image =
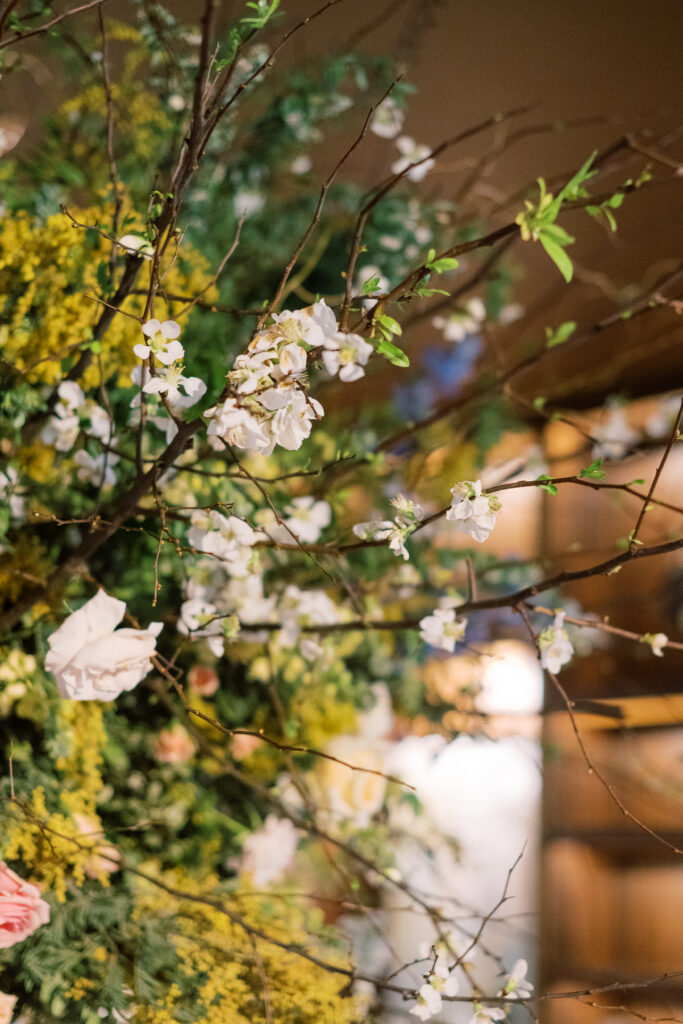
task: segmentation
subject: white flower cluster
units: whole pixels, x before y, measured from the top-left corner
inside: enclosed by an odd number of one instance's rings
[[[396,498],[392,499],[392,503],[397,510],[397,514],[393,520],[374,520],[355,524],[353,528],[354,534],[363,540],[388,540],[389,547],[396,556],[401,556],[404,560],[408,560],[409,554],[405,546],[406,541],[419,525],[424,510],[419,505],[399,494]]]
[[[154,376],[149,376],[147,363],[136,367],[131,375],[134,383],[141,387],[142,392],[149,395],[163,395],[174,415],[193,405],[205,394],[207,387],[204,381],[197,377],[184,377],[183,372],[184,347],[178,340],[181,328],[175,321],[170,320],[161,322],[157,319],[151,319],[142,326],[143,334],[148,338],[148,343],[134,345],[134,352],[141,360],[147,360],[152,356],[155,362],[162,363],[162,368],[155,367]],[[132,403],[133,407],[140,405],[140,397],[138,394]]]
[[[11,518],[21,522],[25,516],[25,500],[18,488],[19,480],[17,470],[11,465],[4,471],[0,471],[0,500],[8,505]]]
[[[469,335],[477,333],[481,325],[486,319],[486,309],[482,299],[475,297],[467,301],[464,309],[459,309],[450,313],[446,316],[435,316],[432,320],[433,326],[440,330],[445,340],[457,343],[462,341]]]
[[[595,441],[592,450],[592,457],[613,460],[622,458],[638,440],[638,433],[630,426],[624,408],[619,405],[608,403],[607,418],[593,430]]]
[[[400,136],[396,141],[396,145],[401,155],[398,160],[393,163],[391,169],[393,174],[399,174],[406,171],[406,176],[410,181],[417,182],[421,181],[435,164],[435,160],[431,158],[431,148],[423,144],[417,144],[413,138],[408,136]]]
[[[451,996],[457,994],[459,987],[458,981],[453,971],[449,971],[448,965],[444,959],[438,957],[426,983],[421,986],[416,1003],[412,1006],[409,1013],[424,1021],[439,1013],[442,1007],[442,999],[444,995]]]
[[[107,444],[112,444],[114,428],[112,420],[108,413],[95,402],[86,398],[80,386],[74,381],[62,381],[57,388],[58,399],[53,414],[46,423],[41,433],[41,441],[61,452],[71,451],[81,430]]]
[[[501,508],[501,503],[497,497],[482,492],[482,482],[478,481],[464,481],[457,484],[450,490],[453,497],[452,503],[446,514],[448,520],[457,522],[461,528],[478,542],[485,541],[495,526],[497,515]]]
[[[421,619],[419,625],[421,639],[429,645],[452,653],[455,649],[456,644],[464,639],[468,619],[457,617],[456,608],[461,601],[457,598],[446,598],[440,601],[440,605],[432,614]]]
[[[565,611],[559,611],[555,616],[553,624],[542,631],[538,640],[540,655],[541,666],[548,671],[555,674],[566,664],[570,661],[574,652],[572,644],[564,627]]]
[[[339,621],[338,611],[334,603],[324,591],[317,589],[303,590],[294,584],[287,586],[278,605],[278,614],[281,625],[280,642],[282,646],[288,648],[298,645],[303,657],[310,661],[317,659],[323,651],[318,638],[313,632],[300,637],[302,627],[333,625]]]
[[[347,383],[364,375],[364,368],[373,349],[361,336],[338,331],[335,317],[323,299],[313,305],[293,312],[287,311],[272,315],[273,323],[257,332],[245,353],[238,356],[229,375],[233,395],[204,413],[211,421],[208,428],[209,442],[218,450],[223,442],[267,455],[277,446],[296,451],[310,434],[313,422],[325,415],[321,404],[307,394],[304,384],[309,351],[320,350],[327,370]]]
[[[325,500],[316,500],[312,495],[295,497],[290,504],[284,508],[284,516],[281,524],[276,522],[273,514],[269,515],[267,521],[262,521],[266,536],[279,543],[292,544],[295,536],[301,543],[315,543],[324,529],[330,524],[332,514],[330,506]]]

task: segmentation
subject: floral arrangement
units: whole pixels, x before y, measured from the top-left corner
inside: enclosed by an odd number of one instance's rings
[[[520,319],[512,243],[539,244],[567,284],[573,275],[566,211],[616,229],[615,213],[631,193],[649,188],[652,171],[614,181],[614,165],[595,154],[560,180],[535,184],[497,210],[481,210],[468,186],[456,204],[420,191],[447,151],[526,114],[515,110],[430,147],[403,133],[411,89],[387,58],[344,52],[300,68],[274,62],[298,34],[342,0],[328,0],[299,23],[286,21],[278,0],[249,0],[234,25],[224,25],[212,0],[190,27],[160,3],[132,0],[122,21],[100,0],[54,12],[27,0],[0,13],[0,56],[11,75],[32,75],[28,45],[48,47],[70,84],[33,151],[8,152],[0,162],[0,719],[5,740],[0,886],[0,1021],[67,1022],[340,1024],[381,1019],[383,1002],[426,1021],[463,1002],[474,1022],[496,1021],[536,999],[524,958],[499,966],[496,985],[481,982],[474,954],[485,957],[486,914],[474,932],[461,928],[453,909],[413,886],[404,850],[457,858],[455,844],[437,833],[411,787],[394,769],[396,747],[408,736],[444,742],[477,719],[476,673],[491,639],[512,634],[524,640],[555,687],[587,628],[662,656],[681,646],[662,632],[628,631],[571,608],[562,586],[681,549],[683,539],[645,536],[660,473],[678,438],[683,408],[678,398],[662,404],[654,437],[664,452],[654,480],[621,482],[619,464],[644,438],[613,399],[590,433],[590,465],[570,477],[547,472],[510,388],[515,376],[581,336],[574,322],[555,327],[514,366],[492,368],[483,338]],[[510,566],[495,544],[510,490],[558,501],[580,486],[634,501],[634,525],[620,549],[571,569],[522,558]],[[390,968],[364,957],[358,927],[383,935],[389,900],[398,896],[431,930],[427,946]],[[346,168],[352,153],[366,145],[382,145],[386,177],[368,193]],[[435,380],[413,363],[411,329],[424,318],[438,339]],[[457,716],[428,671],[472,666]],[[667,306],[666,281],[619,313],[625,316]],[[532,414],[551,422],[556,412],[540,397]],[[515,459],[502,455],[501,438],[515,436]]]

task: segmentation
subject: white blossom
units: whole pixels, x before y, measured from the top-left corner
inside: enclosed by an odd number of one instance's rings
[[[147,239],[142,236],[135,234],[128,234],[118,239],[118,244],[129,253],[134,253],[146,260],[151,260],[154,253],[154,248]]]
[[[391,96],[387,96],[376,108],[370,123],[370,129],[377,135],[384,138],[394,138],[401,129],[404,119],[404,114],[402,110]]]
[[[197,377],[184,377],[181,368],[170,366],[159,371],[145,383],[142,389],[146,394],[165,394],[169,404],[174,411],[179,411],[195,404],[206,393],[207,387],[204,381]],[[186,394],[180,392],[181,387]]]
[[[411,181],[418,182],[422,180],[435,163],[434,159],[428,159],[432,153],[430,147],[422,144],[417,144],[413,138],[408,136],[400,136],[396,141],[396,145],[402,156],[393,163],[391,169],[393,174],[399,174],[409,168],[405,176]]]
[[[261,828],[247,836],[244,842],[239,871],[240,875],[249,875],[254,886],[258,888],[266,885],[282,876],[292,862],[298,844],[299,834],[292,822],[286,818],[281,819],[270,813]]]
[[[457,618],[455,608],[437,608],[432,614],[421,619],[419,625],[421,639],[431,646],[451,652],[455,650],[456,643],[464,640],[467,622],[467,618]]]
[[[490,1022],[504,1020],[506,1014],[502,1007],[486,1007],[480,1004],[475,1003],[474,1006],[475,1011],[467,1024],[490,1024]]]
[[[516,998],[521,999],[531,996],[535,986],[526,979],[528,965],[526,959],[518,959],[513,966],[512,970],[501,990],[500,995],[512,995]]]
[[[191,527],[188,533],[188,541],[197,550],[228,563],[232,574],[243,576],[248,574],[248,563],[251,556],[251,548],[257,539],[257,534],[247,522],[234,516],[227,517],[213,508],[207,513],[201,510],[193,512],[191,518]]]
[[[453,972],[449,972],[447,964],[442,958],[438,958],[426,984],[420,987],[417,1001],[409,1012],[423,1020],[427,1020],[439,1012],[442,1006],[442,997],[456,995],[459,987],[457,978]]]
[[[307,396],[300,388],[292,385],[268,390],[259,396],[259,402],[264,408],[276,412],[268,426],[276,443],[289,450],[297,450],[306,438],[310,435],[313,421],[324,416],[324,410],[317,400]]]
[[[0,500],[8,502],[11,517],[16,520],[22,520],[25,515],[25,499],[17,492],[18,478],[17,470],[12,466],[8,466],[5,471],[0,471]]]
[[[445,340],[458,343],[463,340],[469,335],[476,333],[486,318],[486,309],[481,299],[475,297],[467,302],[465,309],[453,311],[446,316],[434,316],[431,323],[441,331]]]
[[[477,542],[484,542],[495,526],[497,515],[501,507],[501,503],[497,497],[483,493],[481,480],[460,482],[450,490],[453,497],[451,506],[445,515],[448,520],[457,522],[459,526]]]
[[[210,649],[215,656],[219,657],[223,654],[224,644],[221,623],[221,619],[214,617],[218,614],[218,610],[214,604],[197,598],[192,598],[183,603],[180,608],[180,618],[178,622],[178,629],[183,635],[190,635],[194,639],[206,639]]]
[[[592,457],[613,460],[623,457],[638,438],[637,432],[630,427],[624,409],[619,406],[613,405],[609,408],[606,420],[592,431],[596,442],[592,449]]]
[[[245,408],[239,405],[234,398],[228,398],[221,405],[212,407],[203,414],[211,419],[207,432],[210,444],[215,439],[212,446],[221,449],[220,439],[237,447],[249,450],[259,450],[266,454],[271,453],[274,443],[265,423],[260,421]]]
[[[292,584],[287,586],[278,607],[278,611],[281,623],[280,640],[283,647],[294,647],[299,641],[300,630],[303,626],[332,625],[338,621],[338,612],[334,603],[324,591],[317,589],[303,590]]]
[[[326,339],[322,358],[326,369],[332,375],[339,374],[339,379],[344,382],[352,382],[364,376],[364,367],[374,350],[372,345],[359,335],[351,333],[337,332],[333,337]]]
[[[167,367],[184,357],[184,349],[181,343],[176,340],[180,334],[181,328],[177,322],[170,320],[161,322],[154,317],[142,325],[142,331],[149,340],[149,345],[139,344],[135,345],[133,351],[140,359],[146,359],[152,354]]]
[[[119,456],[112,453],[104,452],[92,457],[87,451],[81,449],[74,454],[74,461],[79,468],[77,475],[79,480],[90,483],[97,487],[110,488],[116,484],[116,476],[113,467],[119,462]]]
[[[261,211],[265,204],[265,197],[262,193],[255,189],[244,188],[236,192],[233,202],[233,207],[236,217],[241,218],[247,218]]]
[[[312,162],[309,156],[304,154],[294,159],[290,166],[290,170],[292,174],[299,175],[306,174],[311,170]]]
[[[291,504],[284,509],[285,515],[282,526],[275,523],[267,525],[267,534],[271,539],[283,543],[293,543],[290,531],[301,541],[305,543],[313,543],[317,541],[321,532],[331,523],[331,507],[325,500],[318,501],[312,496],[301,496],[292,500]]]
[[[574,650],[570,640],[563,625],[566,612],[561,611],[556,614],[553,624],[542,631],[538,641],[541,658],[541,666],[548,671],[555,674],[566,664],[571,660]]]
[[[156,639],[162,628],[162,623],[152,623],[144,630],[126,628],[115,630],[125,614],[126,603],[116,599],[99,590],[97,594],[69,617],[48,639],[49,652],[45,660],[45,668],[54,674],[61,697],[77,700],[113,700],[122,692],[134,688],[151,670],[151,659],[155,653]]]
[[[664,649],[669,642],[668,637],[665,633],[661,632],[655,634],[651,633],[646,633],[640,638],[641,642],[647,644],[651,649],[653,654],[659,657],[663,657]]]

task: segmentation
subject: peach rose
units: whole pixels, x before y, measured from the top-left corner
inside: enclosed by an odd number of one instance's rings
[[[8,948],[25,939],[42,925],[50,921],[50,907],[41,897],[39,890],[16,875],[4,862],[0,862],[0,948]]]
[[[237,734],[232,737],[230,750],[234,759],[240,761],[246,758],[263,744],[263,740],[256,736],[241,734]]]
[[[189,686],[192,692],[204,697],[212,696],[217,691],[219,684],[218,675],[212,667],[203,665],[195,665],[189,670],[188,677]]]
[[[171,727],[161,731],[154,744],[154,755],[159,762],[163,763],[180,764],[185,763],[193,757],[196,749],[194,742],[185,728],[180,724],[176,724]]]
[[[1,992],[0,993],[0,1024],[11,1024],[13,1010],[18,997]]]

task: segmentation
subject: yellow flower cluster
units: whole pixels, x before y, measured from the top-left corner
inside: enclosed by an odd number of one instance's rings
[[[102,788],[102,778],[99,770],[102,748],[106,740],[101,707],[95,702],[60,701],[58,712],[58,732],[66,751],[57,761],[57,768],[62,772],[61,803],[67,813],[51,813],[47,807],[44,787],[36,787],[27,805],[20,805],[7,824],[3,837],[2,856],[8,860],[21,859],[33,879],[63,902],[66,897],[67,880],[72,880],[80,887],[88,873],[92,878],[94,872],[102,884],[109,884],[106,870],[93,871],[93,840],[84,834],[82,824],[87,819],[87,832],[97,834],[101,824],[95,809],[97,797]]]
[[[283,1024],[349,1024],[357,1018],[354,1001],[340,994],[348,982],[347,976],[323,969],[274,943],[307,949],[322,960],[343,968],[348,963],[336,953],[323,948],[308,933],[307,924],[315,924],[316,913],[278,902],[277,909],[247,892],[220,895],[216,888],[216,879],[208,878],[202,885],[179,870],[163,877],[164,883],[194,896],[204,896],[223,903],[234,915],[233,919],[213,907],[178,899],[151,885],[140,886],[136,898],[136,916],[165,915],[180,961],[180,981],[169,989],[163,1000],[154,1005],[137,1006],[133,1024],[175,1024],[186,1006],[201,1017],[202,1024],[264,1024],[271,1020]],[[267,935],[273,942],[248,932],[249,926]]]
[[[24,590],[34,588],[36,583],[44,580],[53,568],[38,537],[20,533],[13,542],[12,548],[0,553],[0,610],[17,602]],[[45,605],[34,608],[34,614],[46,610]],[[55,595],[57,600],[61,599],[61,595]]]
[[[84,230],[75,226],[67,215],[59,213],[42,223],[26,214],[0,220],[0,348],[3,358],[32,381],[56,384],[63,378],[61,361],[68,358],[74,361],[102,312],[101,304],[86,295],[99,296],[101,291],[97,278],[99,264],[107,266],[112,244],[101,235],[94,251],[88,244]],[[121,384],[129,384],[129,373],[138,362],[132,348],[140,339],[140,328],[133,318],[119,315],[114,318],[103,339],[101,351],[92,361],[79,383],[92,388],[116,373]],[[210,277],[206,260],[185,244],[179,258],[169,257],[169,266],[161,271],[165,289],[174,294],[194,295],[207,285]],[[93,208],[71,210],[79,224],[108,223],[112,210]],[[144,307],[144,296],[132,296],[124,304],[128,312],[140,316]],[[154,308],[159,318],[171,317],[174,312],[161,301]],[[216,294],[211,288],[205,295],[210,301]],[[140,278],[140,287],[145,288],[144,270]]]

